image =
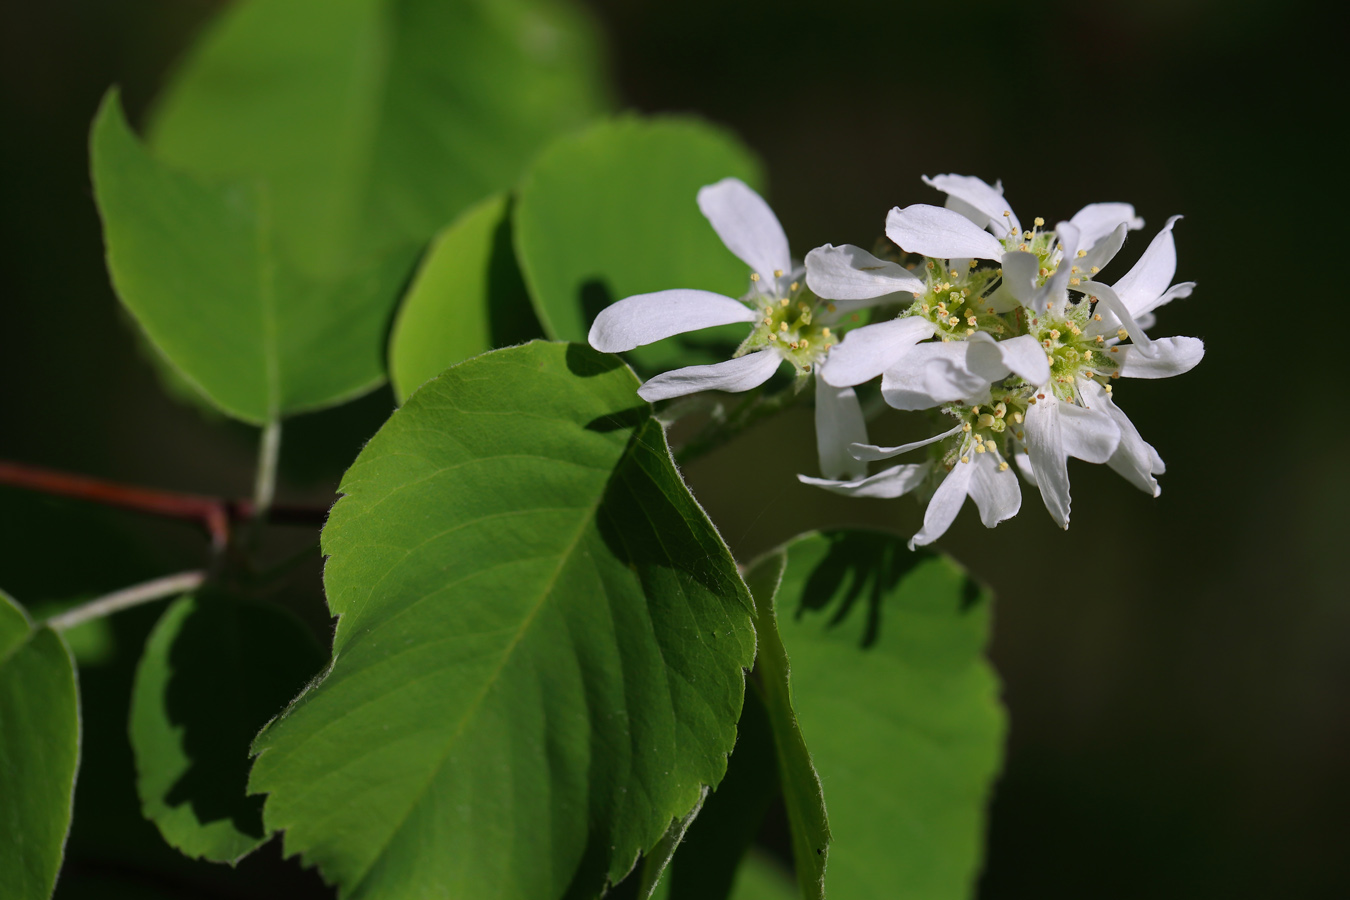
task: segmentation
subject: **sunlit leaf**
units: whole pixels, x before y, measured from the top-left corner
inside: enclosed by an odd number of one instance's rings
[[[583,133],[556,141],[539,157],[522,182],[515,218],[515,240],[521,266],[545,334],[560,340],[585,341],[592,319],[606,305],[630,295],[673,288],[705,289],[739,297],[749,288],[747,268],[725,248],[697,207],[697,189],[731,175],[761,187],[760,167],[753,154],[730,134],[698,120],[673,118],[642,119],[630,117],[600,124]],[[743,325],[668,340],[634,352],[633,357],[647,367],[662,368],[726,358],[726,352],[709,352],[719,339],[733,347],[746,335]]]
[[[425,241],[468,206],[515,183],[523,166],[550,136],[575,127],[607,105],[600,74],[598,41],[588,20],[563,0],[244,0],[221,14],[171,82],[151,123],[151,145],[158,159],[199,173],[260,177],[267,185],[278,238],[287,258],[307,274],[327,276],[346,271],[350,259]]]
[[[277,607],[204,591],[168,606],[148,641],[138,667],[132,700],[130,734],[138,772],[138,790],[145,815],[157,825],[164,839],[188,856],[234,863],[268,838],[262,822],[262,797],[246,795],[250,743],[264,724],[285,706],[324,665],[324,654],[301,622]]]
[[[469,210],[434,239],[399,310],[390,340],[389,361],[390,376],[398,401],[403,402],[414,389],[449,366],[490,349],[520,343],[541,335],[513,254],[510,237],[509,198],[499,194]]]
[[[482,355],[450,369],[414,393],[365,448],[346,476],[323,536],[329,609],[339,617],[330,672],[259,736],[250,789],[267,793],[265,824],[285,831],[286,852],[299,853],[351,897],[399,899],[412,896],[530,898],[589,897],[624,875],[724,773],[754,649],[750,599],[726,548],[679,478],[650,407],[636,398],[637,379],[617,360],[580,346],[536,343]]]
[[[208,180],[174,169],[150,157],[126,124],[115,92],[109,92],[95,122],[92,138],[93,175],[113,282],[119,296],[158,350],[201,392],[224,411],[247,422],[264,423],[282,415],[332,404],[369,390],[384,379],[383,344],[394,300],[416,253],[411,247],[359,266],[349,274],[330,280],[315,280],[300,274],[279,253],[268,190],[256,182]]]
[[[989,636],[990,595],[947,557],[908,551],[905,539],[879,533],[842,531],[804,536],[785,547],[787,562],[775,602],[779,629],[790,663],[791,701],[822,783],[832,836],[826,878],[830,900],[960,900],[971,896],[980,867],[987,799],[1001,760],[1005,718],[998,699],[998,681],[982,654]]]
[[[72,657],[59,635],[50,628],[35,627],[21,608],[0,591],[0,896],[8,900],[46,900],[51,894],[61,866],[70,820],[80,741],[80,721],[76,677]]]

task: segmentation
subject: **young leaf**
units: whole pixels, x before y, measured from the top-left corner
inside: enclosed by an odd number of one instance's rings
[[[779,634],[775,610],[775,601],[788,561],[786,552],[781,550],[764,557],[752,566],[745,578],[757,608],[755,621],[759,644],[756,666],[777,754],[779,776],[789,823],[798,885],[802,900],[821,900],[825,895],[825,874],[832,837],[820,780],[793,709],[789,661]]]
[[[324,654],[304,625],[277,606],[203,592],[169,605],[152,633],[138,667],[131,706],[130,735],[138,773],[137,786],[145,816],[156,823],[165,840],[190,857],[234,863],[261,844],[269,836],[262,823],[262,797],[246,795],[250,743],[263,725],[284,707],[324,665]]]
[[[906,900],[954,900],[971,896],[980,865],[986,801],[1000,763],[1005,724],[996,677],[982,656],[989,630],[990,595],[947,557],[907,551],[904,539],[878,533],[841,531],[804,536],[786,546],[787,564],[775,602],[779,630],[791,664],[791,700],[823,785],[833,839],[826,876],[830,900],[884,897]]]
[[[400,404],[412,391],[447,367],[490,349],[527,341],[540,334],[510,242],[510,197],[497,194],[466,212],[433,241],[395,320],[389,351],[390,378]]]
[[[558,340],[585,341],[593,318],[607,305],[630,295],[672,288],[706,289],[739,298],[749,287],[746,265],[728,252],[696,205],[697,189],[731,175],[760,187],[760,167],[753,154],[731,135],[698,120],[671,118],[644,119],[627,117],[594,126],[586,132],[558,140],[541,154],[522,182],[514,220],[517,255],[545,334]],[[633,358],[654,369],[726,359],[707,350],[718,335],[711,331],[675,338],[633,352]],[[731,348],[746,336],[744,326],[730,326]]]
[[[594,896],[607,880],[616,881],[723,775],[755,646],[748,595],[728,551],[676,473],[660,426],[635,394],[639,381],[619,360],[582,346],[536,343],[485,354],[449,369],[414,393],[368,444],[346,475],[323,536],[329,606],[339,618],[329,672],[258,736],[250,790],[266,792],[265,822],[349,896],[374,899],[430,895],[533,900]]]
[[[369,390],[383,380],[383,343],[392,304],[415,254],[411,248],[365,263],[340,278],[318,281],[301,275],[280,255],[267,190],[255,182],[212,182],[168,167],[148,155],[126,123],[115,92],[108,93],[92,130],[93,181],[104,228],[108,264],[118,295],[157,348],[192,383],[225,413],[259,425],[282,415],[332,404]]]
[[[73,660],[61,637],[52,629],[33,626],[22,609],[0,591],[0,895],[8,900],[44,900],[51,896],[61,865],[70,822],[80,743],[80,720],[77,684]]]
[[[420,245],[470,204],[514,184],[525,164],[550,137],[575,127],[607,106],[594,28],[569,3],[552,0],[246,0],[222,14],[167,89],[150,129],[150,145],[162,161],[202,174],[258,177],[268,185],[276,232],[287,257],[309,275],[328,276],[345,270],[349,259],[409,244]]]

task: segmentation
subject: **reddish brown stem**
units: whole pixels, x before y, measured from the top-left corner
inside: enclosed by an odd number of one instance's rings
[[[91,477],[0,460],[0,483],[54,495],[63,496],[158,516],[196,522],[204,526],[214,547],[221,548],[228,545],[232,524],[254,518],[255,505],[248,499],[230,499],[121,484]],[[304,525],[323,525],[327,510],[311,507],[273,505],[268,512],[268,519],[277,523]]]

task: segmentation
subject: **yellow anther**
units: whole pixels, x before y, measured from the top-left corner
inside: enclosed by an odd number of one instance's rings
[[[1119,347],[1112,347],[1111,349],[1110,347],[1110,352],[1114,353],[1118,353],[1119,351]]]
[[[767,325],[771,325],[773,320],[771,316],[763,318],[763,323]]]
[[[1112,393],[1112,386],[1108,384],[1106,385],[1105,386],[1105,392],[1109,394]]]
[[[1019,245],[1019,250],[1024,252],[1028,252],[1028,246],[1025,242]]]
[[[921,308],[924,313],[927,314],[930,312],[930,305],[926,304],[922,304]]]
[[[982,454],[986,452],[985,445],[981,443],[977,443],[974,449],[977,454]]]
[[[1095,338],[1096,344],[1100,344],[1104,343],[1104,335],[1097,335]]]
[[[799,349],[799,343],[795,341],[788,344],[793,351]]]
[[[1090,360],[1092,357],[1092,351],[1088,350],[1083,350],[1083,358],[1086,360]]]
[[[822,334],[827,337],[831,334],[831,329],[828,327],[824,327],[822,330]]]
[[[960,462],[966,464],[970,463],[970,459],[968,455],[964,455],[960,457]]]
[[[975,329],[973,328],[967,328],[965,332],[967,336],[971,336],[975,333]]]
[[[801,349],[805,349],[809,347],[809,340],[804,338],[800,342]]]
[[[1053,367],[1055,361],[1053,356],[1047,353],[1046,356],[1047,363]]]
[[[969,268],[973,269],[977,267],[978,261],[975,259],[971,259],[969,262]]]
[[[1102,321],[1102,316],[1099,314],[1094,314],[1093,316],[1093,320],[1098,322]]]
[[[1078,274],[1080,270],[1078,266],[1071,266],[1071,274]]]
[[[779,326],[779,332],[785,332],[788,330],[788,326],[786,322],[782,322]]]
[[[1060,336],[1060,332],[1056,329],[1052,329],[1049,333],[1051,339],[1057,340]]]
[[[777,341],[777,334],[771,332],[768,336],[768,340],[773,341]]]
[[[992,440],[987,440],[984,445],[989,452],[992,452],[996,450],[996,442]]]
[[[949,272],[952,278],[959,278],[960,276],[959,272],[955,269],[951,269]]]
[[[1096,266],[1092,266],[1090,270],[1092,274],[1095,274],[1100,271],[1100,267]]]
[[[998,471],[1003,472],[1009,470],[1009,464],[1005,461],[999,463]]]
[[[1118,339],[1123,340],[1127,338],[1128,334],[1127,330],[1123,326],[1117,330],[1117,335]]]
[[[971,423],[965,423],[962,428],[963,432],[967,433],[971,432],[972,428]]]
[[[1033,219],[1035,227],[1041,227],[1045,225],[1045,220],[1041,217],[1038,216]]]
[[[783,270],[779,269],[775,269],[774,274],[775,278],[781,278],[784,274]]]
[[[967,318],[967,325],[973,326],[977,324],[977,319],[975,315],[969,315]]]
[[[1006,415],[1007,409],[1006,404],[1002,402],[998,402],[994,408],[994,417],[1001,419]]]
[[[1077,258],[1083,258],[1087,255],[1087,251],[1083,249],[1079,249],[1076,254]]]
[[[1121,376],[1119,371],[1111,373],[1110,377],[1113,379],[1117,379]]]
[[[973,406],[972,409],[972,413],[976,415],[978,415],[980,411],[980,407],[978,406]]]
[[[944,343],[948,343],[950,342],[950,338],[946,336],[942,336],[941,338],[941,342]]]
[[[1005,210],[1003,213],[1004,218],[1005,217],[1009,217],[1011,216],[1011,212],[1009,210]]]
[[[1069,284],[1075,286],[1080,283],[1080,278],[1076,277],[1071,277]]]
[[[790,291],[796,292],[799,288],[799,282],[795,281],[790,284]]]
[[[1070,323],[1069,328],[1071,333],[1076,336],[1082,334],[1082,329],[1074,323]]]
[[[1086,370],[1084,376],[1090,379],[1095,377],[1095,373],[1091,370]]]
[[[1023,238],[1028,240],[1033,237],[1033,233],[1030,231],[1024,231]]]
[[[956,326],[960,321],[957,316],[951,316],[947,321],[950,326]]]
[[[993,426],[995,422],[995,417],[987,413],[978,415],[977,424],[982,428],[989,428]]]
[[[756,282],[760,281],[760,277],[758,273],[751,272],[750,278],[752,282]]]

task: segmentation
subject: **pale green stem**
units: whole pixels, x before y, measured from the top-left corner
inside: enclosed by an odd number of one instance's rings
[[[44,621],[46,626],[59,631],[68,629],[92,619],[104,617],[128,608],[194,590],[205,581],[206,573],[198,569],[159,578],[117,591],[71,609]]]
[[[263,429],[260,441],[258,464],[255,485],[253,514],[256,519],[264,518],[274,501],[277,467],[281,435],[281,427],[279,419],[272,419]]]

